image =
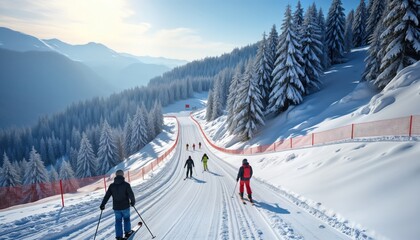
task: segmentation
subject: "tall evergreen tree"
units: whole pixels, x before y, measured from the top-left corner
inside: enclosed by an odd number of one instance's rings
[[[206,107],[206,121],[212,121],[213,110],[214,102],[214,95],[212,90],[211,89],[208,93],[208,97]]]
[[[77,180],[75,179],[75,175],[73,170],[71,166],[67,161],[63,161],[59,172],[59,176],[63,181],[63,191],[66,193],[71,192],[75,192],[79,186]]]
[[[329,58],[328,52],[328,48],[326,45],[326,27],[325,18],[323,13],[322,8],[320,8],[318,14],[318,21],[317,21],[320,31],[321,35],[322,49],[322,56],[320,56],[321,63],[324,70],[328,68],[330,65],[331,64]]]
[[[97,173],[98,163],[97,165],[97,160],[92,149],[92,146],[86,134],[84,132],[82,138],[80,145],[80,148],[78,153],[77,164],[77,170],[76,175],[80,178],[85,178],[95,176]]]
[[[346,23],[345,31],[344,36],[344,47],[346,52],[349,53],[353,47],[353,32],[352,28],[354,20],[354,12],[352,9],[347,16]]]
[[[420,5],[418,0],[394,0],[389,3],[389,10],[384,20],[385,31],[381,35],[382,42],[381,45],[381,50],[383,53],[383,57],[381,61],[380,73],[374,83],[379,89],[383,89],[392,79],[396,74],[404,68],[416,62],[420,59],[420,27],[419,23],[420,19]]]
[[[237,122],[235,120],[235,111],[237,103],[238,85],[239,87],[240,80],[242,77],[244,69],[244,65],[241,61],[241,63],[239,63],[235,69],[235,72],[232,79],[231,83],[229,87],[229,93],[227,103],[227,125],[230,132],[230,133],[234,133],[233,132],[236,127]]]
[[[213,89],[212,94],[213,92],[213,103],[211,116],[211,120],[214,120],[219,117],[223,114],[223,108],[222,101],[223,95],[222,91],[223,91],[222,83],[223,79],[222,76],[218,76],[220,77],[217,77],[214,83]]]
[[[40,156],[37,152],[33,146],[29,157],[28,167],[24,177],[23,185],[31,185],[31,187],[27,189],[26,195],[28,196],[28,200],[31,201],[37,200],[48,196],[51,192],[51,188],[47,185],[45,183],[49,182],[49,176],[47,171],[42,161]]]
[[[295,32],[297,36],[298,40],[299,39],[302,37],[303,33],[304,15],[304,11],[301,5],[301,4],[300,0],[298,0],[297,4],[296,9],[293,15],[293,23],[295,27]]]
[[[49,172],[49,176],[50,182],[56,182],[60,179],[59,178],[58,174],[55,168],[53,167],[52,166]]]
[[[136,113],[133,119],[132,126],[131,143],[130,147],[131,151],[131,153],[133,153],[137,152],[146,145],[148,137],[145,116],[148,114],[145,114],[144,105],[141,106],[143,107],[137,109]]]
[[[321,84],[319,80],[320,75],[322,72],[322,66],[320,61],[319,56],[322,56],[322,48],[321,35],[320,30],[315,17],[314,11],[316,11],[313,6],[310,7],[305,15],[304,26],[303,24],[302,47],[302,53],[304,74],[303,81],[306,95],[313,89],[319,89]]]
[[[345,17],[344,10],[341,0],[333,0],[333,1],[329,10],[327,19],[326,42],[327,47],[328,51],[329,61],[330,59],[331,64],[340,63],[343,61],[344,55],[344,39]]]
[[[368,55],[365,60],[366,66],[362,76],[362,80],[371,81],[377,80],[376,79],[380,72],[380,67],[381,61],[383,57],[383,53],[381,50],[381,41],[382,43],[381,36],[382,33],[385,29],[383,23],[382,25],[382,20],[381,20],[378,25],[373,34],[371,37],[371,41],[370,42],[368,51]]]
[[[107,171],[111,168],[118,164],[118,152],[116,144],[116,142],[112,133],[112,130],[107,121],[106,119],[103,124],[102,129],[98,154],[98,159],[100,170],[99,168],[99,173],[102,174],[106,174]]]
[[[360,0],[360,4],[358,6],[356,10],[352,27],[353,35],[353,43],[355,47],[360,47],[366,45],[366,30],[367,18],[365,1],[364,0]]]
[[[275,64],[275,67],[272,74],[274,76],[273,81],[271,84],[272,91],[271,91],[269,100],[268,111],[278,113],[287,109],[290,104],[298,104],[303,101],[302,96],[305,90],[301,80],[304,74],[299,63],[303,61],[300,50],[301,46],[293,30],[292,23],[292,19],[290,5],[287,6],[284,19],[282,26],[282,34],[281,34],[277,52],[278,57]]]
[[[370,8],[368,8],[368,14],[366,30],[366,40],[370,45],[371,41],[371,38],[374,32],[376,27],[382,22],[382,17],[387,5],[388,0],[370,0],[369,3]]]
[[[155,132],[155,136],[156,136],[162,132],[163,122],[164,124],[163,120],[162,107],[159,101],[156,101],[152,110],[153,115],[155,116],[154,119],[155,120],[152,124],[154,125]]]
[[[268,59],[270,60],[269,64],[272,69],[274,69],[274,65],[277,58],[276,51],[277,53],[277,46],[279,41],[279,37],[278,33],[276,29],[276,25],[273,25],[268,37],[267,42],[268,48],[267,46],[268,53],[270,56]],[[270,81],[271,82],[272,80],[272,75]]]
[[[259,126],[264,125],[263,114],[262,98],[257,82],[257,78],[255,72],[254,65],[254,61],[250,60],[247,65],[243,80],[238,87],[238,95],[236,96],[238,100],[237,109],[235,109],[235,122],[237,122],[237,125],[233,133],[238,136],[244,141],[251,139]]]
[[[263,109],[267,108],[268,103],[269,95],[271,91],[270,87],[271,83],[271,74],[273,69],[271,64],[273,61],[270,56],[266,37],[264,32],[263,38],[259,45],[255,62],[255,65],[257,77],[257,84],[259,89],[261,93],[262,99]]]
[[[2,177],[0,179],[0,186],[3,187],[14,187],[21,184],[19,174],[17,170],[11,163],[6,153],[4,151],[3,160],[2,171],[1,173]]]
[[[124,153],[125,157],[127,157],[132,154],[131,149],[131,143],[132,125],[132,121],[131,117],[127,114],[126,123],[125,121],[124,128],[124,140],[123,144],[124,148]]]

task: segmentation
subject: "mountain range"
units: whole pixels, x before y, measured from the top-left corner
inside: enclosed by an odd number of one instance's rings
[[[106,96],[122,90],[139,86],[145,86],[151,78],[161,75],[172,68],[188,62],[182,60],[137,56],[125,53],[119,53],[99,43],[92,42],[81,45],[72,45],[57,39],[43,40],[8,28],[0,27],[0,117],[0,127],[16,126],[35,123],[40,116],[60,111],[73,102],[99,96]]]

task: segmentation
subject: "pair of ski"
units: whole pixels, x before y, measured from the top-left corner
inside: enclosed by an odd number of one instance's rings
[[[130,234],[127,236],[123,237],[123,240],[131,240],[135,237],[134,236],[137,232],[142,226],[143,224],[142,222],[138,222],[138,223],[132,230],[131,234]]]
[[[187,177],[182,180],[191,179],[194,177]]]
[[[239,198],[244,205],[247,205],[247,200],[250,204],[251,203],[252,206],[255,206],[254,202],[253,201],[253,200],[243,198],[239,197]]]

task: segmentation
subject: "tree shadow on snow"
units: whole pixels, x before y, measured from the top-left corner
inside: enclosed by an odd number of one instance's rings
[[[290,214],[290,212],[286,209],[279,207],[279,205],[277,203],[273,205],[267,204],[269,203],[261,202],[254,200],[254,202],[255,206],[268,210],[274,213],[281,214]]]

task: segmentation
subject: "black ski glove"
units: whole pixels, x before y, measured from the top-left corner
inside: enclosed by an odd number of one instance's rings
[[[237,177],[236,182],[238,182],[239,178],[238,179]]]
[[[133,203],[129,204],[133,207],[135,206],[135,203],[131,202]]]
[[[104,205],[100,205],[100,210],[104,210],[105,208],[105,206]]]

